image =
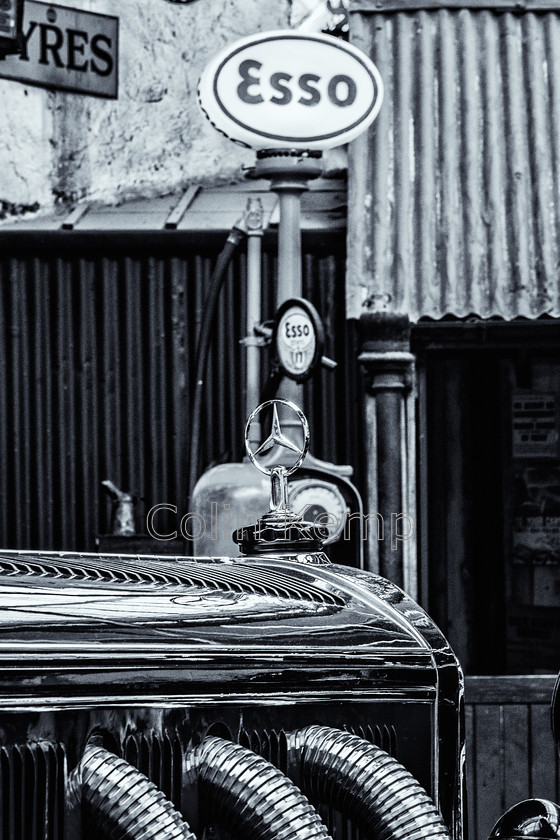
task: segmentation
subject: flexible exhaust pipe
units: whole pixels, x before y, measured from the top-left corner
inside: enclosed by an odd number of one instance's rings
[[[314,725],[288,735],[288,750],[293,757],[297,786],[274,766],[250,750],[220,738],[209,736],[187,756],[186,778],[197,785],[199,805],[204,822],[216,823],[250,840],[330,840],[326,827],[304,794],[317,804],[323,803],[337,809],[368,837],[377,840],[449,840],[449,833],[432,801],[412,775],[395,759],[375,745],[341,730]],[[74,800],[82,802],[87,816],[109,840],[197,840],[188,825],[163,794],[139,771],[104,748],[90,745],[69,781]]]
[[[377,840],[449,840],[449,832],[439,812],[428,795],[412,775],[394,758],[378,747],[352,734],[328,727],[314,725],[291,733],[288,737],[288,748],[295,760],[296,783],[314,804],[327,804],[338,810],[368,837]]]
[[[82,819],[94,825],[93,836],[97,837],[99,832],[107,840],[196,840],[196,836],[163,793],[138,770],[127,762],[100,746],[87,745],[80,762],[70,775],[69,782],[70,806],[82,807]]]
[[[248,840],[330,840],[326,827],[306,798],[287,777],[264,759],[249,750],[225,740],[209,736],[187,756],[186,778],[197,785],[199,804],[206,822],[219,824]],[[139,771],[127,762],[102,747],[88,745],[79,764],[70,775],[68,792],[71,806],[81,805],[85,818],[94,825],[95,837],[99,831],[108,840],[196,840],[196,836],[162,792]]]
[[[208,736],[187,756],[187,777],[198,784],[198,801],[204,822],[217,823],[245,840],[330,840],[327,830],[319,815],[299,789],[277,768],[250,750],[218,737]]]

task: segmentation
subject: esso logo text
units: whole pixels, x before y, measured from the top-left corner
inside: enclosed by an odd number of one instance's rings
[[[364,54],[351,45],[330,36],[314,34],[279,31],[242,39],[215,57],[206,67],[199,83],[199,99],[202,109],[216,128],[233,140],[253,148],[294,148],[323,150],[348,142],[367,128],[379,113],[383,96],[383,85],[377,68]]]
[[[307,315],[303,313],[296,313],[283,319],[281,323],[281,335],[291,346],[303,346],[310,341],[313,335],[313,327]]]
[[[287,309],[280,319],[276,336],[278,358],[285,371],[292,375],[298,375],[308,370],[313,363],[316,349],[316,338],[314,326],[307,312],[297,305]]]

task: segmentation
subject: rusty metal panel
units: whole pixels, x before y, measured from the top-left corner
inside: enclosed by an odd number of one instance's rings
[[[212,270],[222,242],[187,248],[170,233],[167,245],[150,250],[149,242],[141,249],[120,237],[97,237],[90,246],[81,238],[78,249],[72,245],[76,233],[68,232],[68,241],[31,233],[10,257],[8,240],[0,264],[0,546],[12,548],[94,550],[96,534],[108,531],[109,503],[99,483],[108,477],[122,488],[144,497],[144,511],[156,503],[186,504],[191,397],[194,387],[196,341]],[[340,399],[353,381],[356,394],[358,372],[344,311],[344,254],[336,244],[330,250],[318,245],[305,253],[304,288],[326,320],[326,352],[340,362],[336,373],[324,372],[307,388],[315,454],[342,463],[357,457],[358,435],[347,434],[347,422],[357,423],[354,402]],[[221,296],[208,369],[200,457],[201,470],[217,459],[242,457],[244,352],[239,342],[245,330],[245,251],[241,251],[230,265]],[[263,310],[267,318],[273,316],[276,272],[276,242],[272,239],[263,256],[264,283]],[[268,354],[263,351],[263,377],[266,372]]]
[[[560,256],[560,11],[493,11],[483,8],[443,8],[443,3],[428,2],[428,10],[405,11],[404,3],[394,2],[395,10],[367,0],[355,0],[351,7],[351,40],[375,60],[385,83],[385,99],[379,117],[366,135],[353,143],[350,152],[348,310],[350,317],[357,317],[364,302],[379,310],[408,313],[412,320],[446,315],[514,318],[560,315],[558,271]]]

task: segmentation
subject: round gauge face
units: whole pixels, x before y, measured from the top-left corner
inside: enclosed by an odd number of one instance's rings
[[[339,539],[344,529],[348,513],[347,505],[339,489],[334,485],[312,478],[294,482],[289,484],[289,500],[291,508],[296,514],[301,515],[305,521],[326,526],[330,535],[324,544],[329,544]]]

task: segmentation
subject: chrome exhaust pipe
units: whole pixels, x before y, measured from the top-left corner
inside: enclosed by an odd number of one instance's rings
[[[330,840],[327,829],[317,812],[297,787],[280,771],[267,761],[250,750],[220,738],[208,736],[187,756],[187,776],[198,785],[198,799],[202,820],[211,823],[216,823],[246,840]]]
[[[297,783],[314,804],[327,804],[337,809],[368,837],[377,840],[433,840],[449,840],[449,832],[432,800],[412,775],[394,758],[378,747],[350,733],[318,725],[313,725],[288,735],[288,748],[294,760],[290,764],[296,767]]]
[[[100,746],[87,745],[80,762],[69,776],[69,792],[72,806],[79,807],[81,802],[82,820],[93,824],[106,840],[196,840],[196,836],[163,793],[138,770],[127,762]]]

